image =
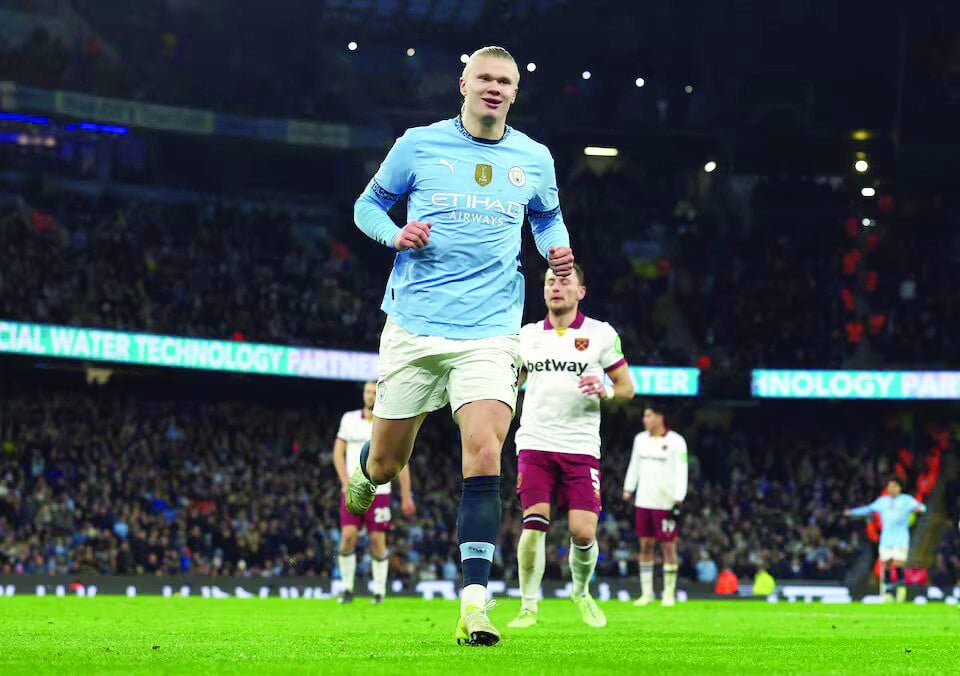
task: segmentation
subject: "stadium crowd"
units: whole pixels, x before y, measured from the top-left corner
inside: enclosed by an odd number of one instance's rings
[[[334,580],[339,534],[337,481],[330,455],[340,411],[323,404],[310,407],[183,399],[160,400],[141,394],[107,390],[71,392],[36,389],[5,393],[0,402],[0,573],[196,574],[269,576],[312,575]],[[865,538],[863,523],[842,520],[842,509],[853,501],[871,499],[896,458],[877,452],[871,435],[838,436],[829,429],[789,435],[762,423],[735,430],[702,426],[691,437],[691,491],[684,508],[680,553],[683,578],[708,582],[724,567],[746,576],[762,565],[778,578],[840,579]],[[456,431],[448,417],[438,413],[424,426],[412,463],[417,516],[406,520],[395,505],[394,530],[389,538],[392,578],[455,579],[457,574],[455,533],[459,455]],[[640,405],[612,408],[605,425],[600,576],[636,575],[633,509],[619,498],[631,438],[640,427]],[[504,454],[503,523],[493,576],[516,579],[516,540],[521,528],[519,503],[512,491],[517,471],[510,444]],[[560,517],[549,540],[547,578],[565,579],[568,541]],[[360,574],[367,572],[369,558],[360,558]]]

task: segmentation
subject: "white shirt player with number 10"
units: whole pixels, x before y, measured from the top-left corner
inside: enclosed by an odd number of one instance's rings
[[[605,373],[625,363],[618,334],[609,324],[586,317],[579,312],[574,322],[565,330],[554,329],[548,319],[526,325],[520,330],[521,357],[527,373],[526,390],[519,428],[515,436],[516,450],[535,450],[600,457],[600,399],[596,396],[586,396],[579,389],[580,376],[596,376],[602,379]]]
[[[624,492],[635,493],[635,506],[647,509],[671,510],[676,502],[682,502],[686,496],[688,485],[688,470],[687,445],[683,436],[669,429],[664,436],[652,436],[645,431],[635,436],[631,458],[624,483]]]
[[[351,411],[343,414],[336,437],[346,442],[346,467],[348,475],[352,475],[359,465],[362,446],[371,439],[372,427],[372,418],[365,417],[363,409]],[[378,486],[376,494],[391,494],[390,482]]]

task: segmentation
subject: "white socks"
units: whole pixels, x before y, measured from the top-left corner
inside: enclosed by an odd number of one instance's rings
[[[545,567],[545,546],[546,532],[532,529],[523,529],[519,541],[517,551],[519,580],[523,608],[537,613],[542,579]]]
[[[640,562],[639,566],[640,570],[641,593],[644,598],[654,598],[654,563],[652,562]]]
[[[576,598],[587,593],[589,583],[597,564],[599,548],[596,540],[584,547],[575,544],[571,538],[569,559],[572,581],[572,597]]]
[[[371,556],[371,564],[373,584],[373,594],[385,597],[387,582],[389,562],[386,552],[381,559]]]
[[[663,564],[663,585],[664,583],[663,594],[664,597],[675,597],[677,577],[678,564],[674,563],[675,564]]]
[[[354,589],[354,584],[356,568],[356,555],[353,551],[348,554],[339,554],[338,559],[340,574],[344,590],[352,593]]]
[[[460,611],[461,617],[465,614],[467,607],[474,606],[482,608],[485,604],[487,600],[487,586],[479,584],[472,584],[464,587],[462,593]]]

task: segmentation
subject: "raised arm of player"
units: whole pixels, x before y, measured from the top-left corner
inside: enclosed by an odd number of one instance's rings
[[[402,228],[398,228],[389,217],[388,212],[395,202],[412,189],[414,184],[414,144],[408,132],[398,139],[387,155],[377,172],[355,203],[354,218],[356,226],[369,237],[388,247],[399,251],[422,248],[428,244],[431,224],[427,222],[411,221]]]
[[[334,444],[333,451],[333,461],[341,486],[341,491],[344,493],[349,482],[349,474],[346,467],[346,453],[347,443],[345,439],[337,437]]]
[[[677,446],[672,452],[673,472],[674,480],[673,493],[674,503],[678,504],[682,503],[686,496],[688,488],[688,452],[685,440],[681,439]]]
[[[415,515],[416,509],[412,494],[411,481],[411,475],[409,469],[409,464],[400,471],[398,478],[401,490],[401,504],[404,515],[409,517]]]
[[[634,441],[631,457],[627,470],[623,488],[623,499],[627,501],[631,500],[639,482],[639,434]]]
[[[527,214],[538,251],[544,257],[555,274],[560,277],[569,276],[573,271],[574,258],[570,245],[569,233],[564,222],[560,206],[554,164],[549,152],[544,151],[541,181],[537,191],[528,204]]]

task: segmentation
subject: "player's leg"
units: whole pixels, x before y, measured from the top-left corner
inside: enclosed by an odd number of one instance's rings
[[[906,561],[895,559],[890,561],[890,568],[896,579],[892,581],[893,587],[895,591],[895,600],[899,603],[906,601],[907,589],[904,578],[905,573],[904,569]]]
[[[569,562],[572,580],[571,598],[577,606],[585,623],[594,627],[606,626],[606,617],[589,593],[589,582],[596,568],[599,550],[596,538],[598,519],[601,510],[600,487],[600,470],[599,459],[587,455],[569,454],[555,454],[561,473],[556,504],[568,507],[568,519],[571,537],[569,553]]]
[[[538,604],[545,565],[545,542],[550,523],[550,505],[556,482],[555,467],[550,454],[542,451],[520,449],[518,454],[517,491],[523,512],[523,526],[517,549],[519,580],[522,604],[518,616],[507,625],[513,628],[526,628],[536,624],[538,617]]]
[[[370,550],[373,586],[373,603],[382,603],[386,592],[389,563],[388,562],[386,542],[386,532],[382,530],[369,532]]]
[[[648,537],[644,536],[640,537],[640,541],[638,559],[641,588],[641,595],[637,600],[634,605],[641,606],[649,605],[654,599],[654,571],[655,539],[652,535]]]
[[[512,417],[512,409],[500,401],[483,400],[467,403],[457,411],[463,445],[462,452],[463,489],[458,517],[458,542],[460,547],[463,588],[461,600],[461,625],[457,640],[470,644],[491,645],[499,641],[499,634],[486,617],[486,591],[501,518],[500,477],[500,454]]]
[[[669,607],[675,605],[676,599],[676,587],[678,571],[678,567],[677,544],[676,540],[661,542],[661,549],[663,557],[663,586],[662,605]]]
[[[397,476],[409,460],[418,431],[427,414],[422,413],[412,417],[393,419],[381,418],[374,414],[370,441],[362,447],[359,465],[348,485],[346,496],[346,505],[349,512],[358,516],[366,513],[375,498],[377,486],[390,482]]]
[[[663,560],[663,583],[662,606],[674,606],[676,601],[676,586],[678,566],[677,548],[676,543],[678,535],[678,524],[670,510],[656,510],[654,514],[655,540],[660,543]]]
[[[354,515],[363,515],[374,501],[377,486],[393,480],[409,460],[418,431],[427,413],[446,405],[447,370],[438,351],[438,338],[410,334],[388,318],[381,336],[378,366],[379,373],[371,439],[362,449],[359,466],[351,477],[346,496],[347,509]]]
[[[598,514],[592,510],[578,509],[570,509],[568,515],[571,537],[569,560],[572,582],[571,597],[577,606],[585,623],[593,627],[606,627],[606,617],[589,592],[589,583],[595,571],[599,554],[599,548],[596,538]]]
[[[458,537],[464,586],[461,601],[461,613],[456,632],[457,642],[473,645],[492,645],[499,641],[499,633],[486,615],[493,604],[486,604],[486,588],[498,534],[501,515],[500,480],[500,456],[515,408],[520,369],[519,336],[502,336],[487,339],[451,342],[452,353],[447,363],[450,369],[447,390],[452,409],[460,428],[462,444],[463,491],[458,518]]]
[[[356,525],[351,523],[343,523],[353,517],[347,513],[341,502],[341,539],[338,557],[338,566],[343,587],[341,594],[338,600],[341,603],[348,603],[352,601],[354,591],[356,564],[356,545],[358,529]]]
[[[521,596],[521,608],[517,617],[507,625],[512,628],[525,628],[535,625],[538,620],[538,604],[546,560],[545,551],[545,543],[550,521],[550,502],[539,502],[523,510],[523,525],[517,548],[518,574]]]
[[[893,556],[892,551],[888,548],[880,546],[879,550],[880,568],[879,580],[878,584],[880,597],[882,601],[892,600],[893,597],[889,595],[892,590],[892,584],[891,580],[893,565]]]

